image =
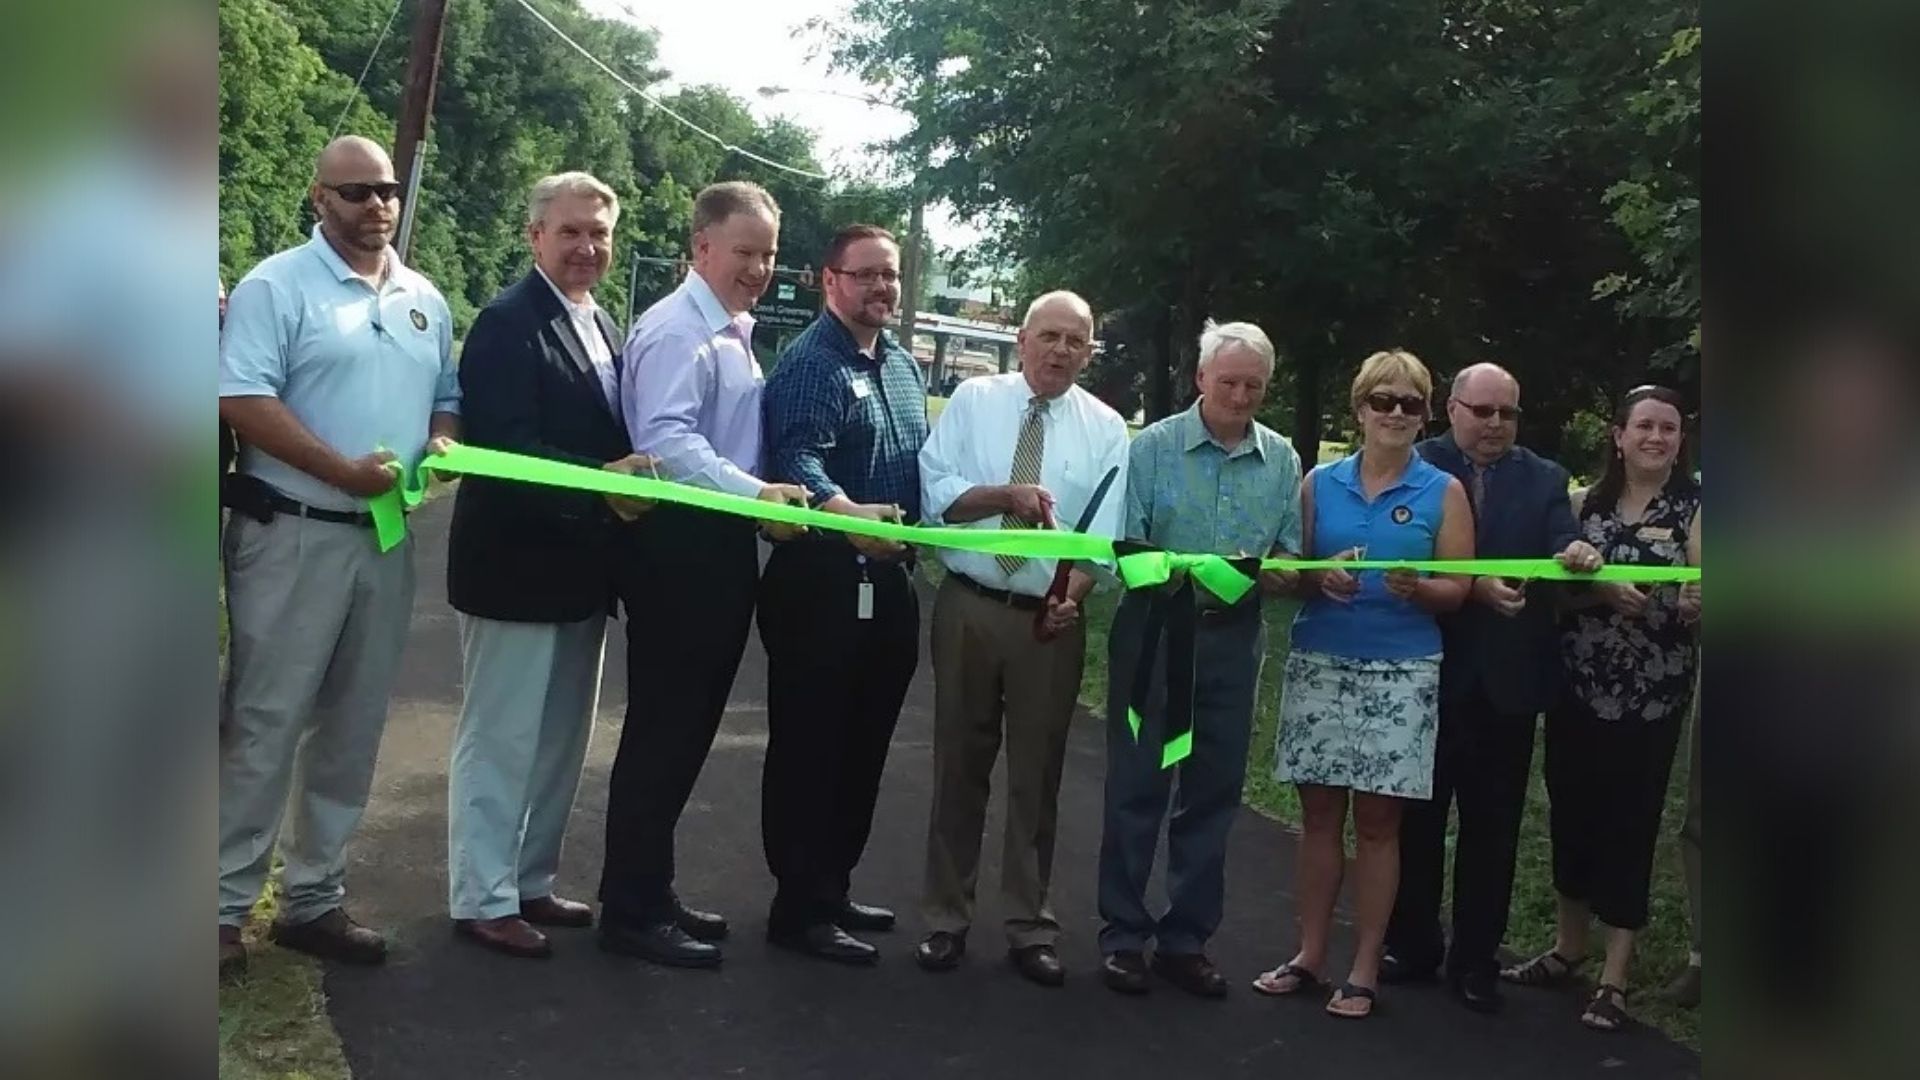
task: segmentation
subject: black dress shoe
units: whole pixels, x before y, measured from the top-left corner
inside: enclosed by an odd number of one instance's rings
[[[721,950],[714,945],[696,940],[675,923],[661,922],[645,925],[629,925],[605,919],[603,912],[598,939],[600,948],[606,952],[635,957],[666,966],[688,968],[718,968],[722,959]]]
[[[1439,963],[1435,962],[1419,964],[1411,963],[1394,953],[1389,952],[1381,957],[1378,975],[1381,984],[1400,985],[1438,982],[1439,977]]]
[[[779,947],[833,962],[855,965],[872,965],[879,961],[879,952],[875,947],[852,936],[836,925],[829,923],[817,923],[799,928],[769,928],[768,941]]]
[[[1009,949],[1009,956],[1014,967],[1027,979],[1043,986],[1056,987],[1063,985],[1066,974],[1053,946],[1044,943]]]
[[[1155,952],[1152,963],[1153,971],[1168,981],[1194,995],[1207,998],[1224,998],[1228,993],[1227,981],[1202,953],[1175,953]]]
[[[928,971],[948,971],[956,968],[964,956],[966,949],[966,939],[964,934],[945,931],[933,931],[917,947],[914,955],[919,966]]]
[[[1122,950],[1106,956],[1102,966],[1102,979],[1106,986],[1117,992],[1132,995],[1142,995],[1151,992],[1147,965],[1141,952],[1134,950]]]
[[[1488,1014],[1499,1012],[1503,1006],[1504,1000],[1499,990],[1495,972],[1483,970],[1454,976],[1451,981],[1453,992],[1463,1005],[1473,1011]]]
[[[862,904],[849,900],[843,903],[834,918],[836,924],[848,931],[885,932],[893,930],[896,924],[896,914],[887,908]]]
[[[674,922],[685,934],[700,942],[715,943],[726,939],[729,932],[728,922],[719,914],[692,909],[675,900]]]

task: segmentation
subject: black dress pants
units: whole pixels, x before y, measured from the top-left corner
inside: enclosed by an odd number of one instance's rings
[[[623,532],[617,579],[627,611],[628,706],[609,783],[605,855],[600,891],[604,919],[638,925],[670,919],[674,909],[675,829],[717,733],[751,626],[758,580],[757,533],[753,521],[695,509],[661,505]]]
[[[760,593],[757,622],[768,659],[768,743],[763,773],[762,817],[764,852],[778,888],[769,920],[776,929],[795,929],[831,919],[848,897],[851,875],[865,848],[893,732],[919,659],[919,604],[910,567],[901,562],[864,559],[847,543],[832,539],[802,539],[778,545],[768,561]],[[870,617],[861,618],[860,595],[863,581],[872,588]]]
[[[1387,950],[1412,971],[1439,967],[1444,954],[1449,975],[1494,971],[1496,952],[1505,936],[1537,725],[1536,714],[1500,713],[1477,685],[1468,693],[1442,698],[1432,799],[1406,803],[1400,834],[1401,880],[1387,935]],[[1451,948],[1443,942],[1439,912],[1445,881],[1445,843],[1450,805],[1457,804],[1459,820],[1454,862]]]

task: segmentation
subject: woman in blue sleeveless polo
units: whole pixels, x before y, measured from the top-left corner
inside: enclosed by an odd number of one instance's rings
[[[1352,882],[1359,941],[1349,976],[1326,1007],[1335,1016],[1359,1018],[1371,1014],[1384,935],[1398,885],[1401,800],[1430,798],[1437,731],[1441,637],[1434,615],[1460,607],[1470,580],[1458,575],[1427,576],[1399,570],[1303,574],[1306,602],[1295,622],[1282,692],[1275,778],[1298,785],[1304,828],[1298,848],[1300,951],[1291,961],[1255,980],[1255,989],[1274,996],[1300,992],[1319,983],[1344,866],[1344,833],[1350,794],[1358,849]],[[1301,487],[1305,545],[1310,558],[1465,559],[1473,557],[1473,518],[1463,485],[1413,452],[1432,399],[1432,376],[1414,355],[1398,349],[1369,356],[1352,385],[1351,400],[1362,435],[1362,449],[1341,461],[1313,469]]]

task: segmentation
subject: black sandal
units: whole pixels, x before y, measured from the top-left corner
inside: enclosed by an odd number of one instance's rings
[[[1503,980],[1527,987],[1551,987],[1569,982],[1585,961],[1584,957],[1579,960],[1570,960],[1555,950],[1550,950],[1519,965],[1502,969],[1499,974]]]
[[[1266,996],[1289,996],[1317,988],[1322,984],[1319,976],[1311,970],[1290,961],[1277,968],[1263,973],[1253,981],[1252,988],[1257,992]],[[1282,989],[1277,984],[1283,979],[1294,979],[1292,986]]]
[[[1631,1018],[1625,1009],[1626,992],[1617,986],[1601,983],[1589,1000],[1581,1016],[1581,1022],[1594,1030],[1605,1032],[1615,1032],[1625,1026]]]
[[[1376,1006],[1376,993],[1374,989],[1347,982],[1335,991],[1335,996],[1329,1000],[1325,1010],[1330,1015],[1344,1019],[1364,1019],[1371,1016]],[[1364,1011],[1356,1012],[1346,1011],[1336,1007],[1349,1000],[1363,1000],[1367,1002],[1367,1007]]]

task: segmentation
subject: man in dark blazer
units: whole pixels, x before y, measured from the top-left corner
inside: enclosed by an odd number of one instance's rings
[[[1432,799],[1406,805],[1401,830],[1401,879],[1380,976],[1390,982],[1424,981],[1437,976],[1444,954],[1449,982],[1464,1005],[1486,1013],[1500,1008],[1495,953],[1504,938],[1538,714],[1551,702],[1561,665],[1551,595],[1543,588],[1483,576],[1475,580],[1468,604],[1440,619],[1443,635],[1440,725]],[[1458,373],[1447,406],[1451,431],[1417,445],[1422,458],[1462,480],[1474,509],[1478,558],[1558,558],[1568,569],[1588,573],[1601,565],[1598,551],[1581,539],[1570,507],[1567,470],[1515,444],[1521,387],[1511,374],[1493,364],[1477,364]],[[1451,945],[1444,944],[1438,915],[1445,874],[1444,847],[1450,801],[1459,804]]]
[[[591,926],[591,907],[556,896],[553,883],[597,703],[607,617],[614,603],[612,561],[623,525],[645,505],[583,493],[476,477],[461,481],[452,521],[448,567],[449,602],[460,614],[464,693],[449,775],[449,907],[461,935],[513,956],[546,957],[552,946],[537,926]],[[482,310],[468,333],[459,368],[470,444],[630,473],[651,464],[632,452],[618,408],[618,329],[592,301],[591,290],[609,268],[618,201],[608,186],[585,173],[562,173],[537,182],[529,199],[529,232],[536,268]]]

